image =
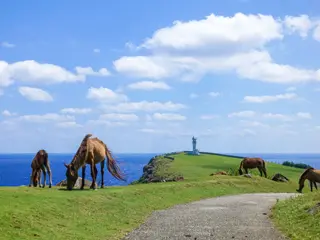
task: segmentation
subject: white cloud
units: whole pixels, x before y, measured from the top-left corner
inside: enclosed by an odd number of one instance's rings
[[[13,113],[7,110],[3,110],[5,111],[2,111],[2,115],[8,117],[17,115],[17,113]]]
[[[285,91],[289,92],[293,92],[296,91],[296,87],[288,87],[288,89],[287,87]]]
[[[109,76],[110,74],[110,73],[106,68],[102,68],[97,71],[98,72],[94,71],[91,67],[76,67],[75,69],[78,74],[80,75],[84,75],[84,76],[88,75],[95,76]]]
[[[68,113],[71,114],[86,114],[91,112],[93,110],[89,108],[64,108],[60,110],[61,113],[68,114]]]
[[[74,121],[69,121],[67,122],[61,122],[56,124],[56,126],[60,127],[61,128],[76,128],[83,127],[83,126],[79,124]]]
[[[111,127],[120,127],[127,126],[128,124],[127,122],[115,121],[110,121],[99,119],[97,120],[89,120],[87,123],[87,125],[91,126],[92,125],[101,125]]]
[[[73,121],[76,119],[72,116],[68,115],[61,115],[54,113],[46,113],[48,114],[38,115],[24,115],[19,117],[19,121],[20,120],[31,122],[36,122],[40,123],[47,122],[66,122]]]
[[[33,60],[28,60],[24,61],[16,62],[10,64],[4,61],[0,61],[0,86],[5,87],[10,85],[17,81],[33,83],[48,84],[70,82],[82,82],[86,80],[86,76],[90,75],[101,76],[107,76],[110,74],[106,68],[102,68],[97,72],[93,71],[91,67],[75,67],[76,73],[71,72],[60,66],[55,65],[46,63],[39,63]]]
[[[53,97],[47,92],[43,90],[38,88],[24,87],[19,87],[19,92],[22,96],[31,101],[38,101],[49,102],[53,101]]]
[[[29,82],[46,83],[54,83],[71,82],[84,81],[86,76],[81,75],[77,75],[68,71],[62,67],[51,64],[44,63],[44,64],[31,60],[27,60],[25,61],[17,62],[10,64],[4,61],[0,61],[0,86],[7,86],[11,84],[15,81]]]
[[[275,40],[281,40],[284,36],[284,21],[265,15],[247,15],[238,13],[231,17],[217,16],[213,14],[202,20],[193,20],[185,22],[175,21],[172,26],[167,27],[157,30],[151,38],[147,38],[136,50],[145,49],[149,50],[150,54],[145,56],[140,55],[134,56],[124,56],[113,62],[115,69],[119,72],[132,77],[160,79],[167,78],[179,79],[183,81],[198,81],[206,74],[228,73],[230,72],[235,73],[241,78],[277,83],[295,83],[311,81],[320,81],[320,70],[305,69],[283,64],[279,64],[275,63],[269,53],[266,51],[265,44]],[[287,25],[299,30],[302,35],[303,25],[299,25],[297,19],[287,18]]]
[[[203,120],[210,120],[218,118],[218,116],[216,115],[203,115],[199,117]]]
[[[170,101],[166,102],[160,102],[154,101],[150,102],[146,101],[143,101],[139,102],[128,102],[120,103],[116,105],[109,106],[105,106],[105,109],[120,112],[130,112],[143,111],[147,112],[166,111],[177,111],[186,108],[186,106],[182,104],[178,103],[174,103]]]
[[[294,119],[290,116],[284,115],[285,114],[271,113],[266,113],[262,115],[263,118],[272,119],[284,121],[291,121]]]
[[[178,114],[170,113],[154,113],[153,115],[153,119],[157,120],[174,121],[182,121],[186,120],[186,117],[182,115]]]
[[[235,132],[236,135],[243,136],[253,136],[257,135],[256,131],[255,131],[251,129],[245,129]]]
[[[194,93],[192,93],[188,96],[192,99],[194,99],[198,97],[198,95]]]
[[[96,48],[92,50],[94,51],[92,52],[96,53],[100,53],[101,52],[100,49]]]
[[[298,112],[297,115],[297,117],[305,119],[311,119],[312,117],[312,115],[310,113],[306,112]]]
[[[265,128],[269,127],[269,125],[262,123],[258,121],[250,121],[242,120],[239,122],[245,125],[245,126],[252,127],[260,127],[258,128],[262,127]]]
[[[164,82],[160,82],[146,81],[143,81],[134,83],[128,85],[128,88],[138,90],[153,90],[155,89],[168,90],[172,88],[167,84]]]
[[[15,46],[16,45],[8,42],[2,42],[1,45],[2,47],[7,48],[14,48]]]
[[[156,49],[162,48],[167,49],[173,49],[178,51],[204,48],[207,50],[209,46],[216,47],[215,51],[223,46],[225,50],[231,47],[232,48],[249,49],[257,47],[261,47],[266,43],[272,40],[284,38],[281,32],[281,23],[271,16],[261,15],[246,15],[241,13],[237,13],[231,17],[227,17],[211,14],[204,19],[185,22],[175,21],[172,26],[163,28],[156,31],[151,38],[148,38],[139,48]]]
[[[166,134],[169,132],[160,129],[146,128],[141,128],[143,129],[138,129],[139,132],[147,133],[152,134]]]
[[[0,91],[0,96],[4,94],[3,90],[1,88]]]
[[[216,97],[222,95],[218,92],[211,92],[208,94],[212,97]]]
[[[284,20],[284,23],[287,28],[288,28],[290,33],[297,32],[295,31],[299,32],[300,36],[304,38],[307,37],[309,31],[313,26],[313,24],[308,15],[302,14],[304,15],[296,16],[286,16]]]
[[[256,112],[248,110],[246,111],[234,112],[229,114],[228,117],[242,117],[247,118],[254,117],[256,114]]]
[[[294,93],[287,93],[285,94],[272,95],[256,96],[245,96],[244,98],[244,102],[259,103],[275,102],[281,100],[289,100],[294,99],[298,96]]]
[[[116,102],[127,101],[128,99],[129,98],[125,95],[120,93],[117,93],[110,89],[102,87],[98,88],[90,87],[87,94],[87,98],[90,99],[91,99],[104,102]]]
[[[109,114],[105,114],[101,115],[99,119],[102,120],[119,121],[135,121],[139,120],[139,117],[137,115],[133,114],[128,114],[112,113],[107,113]]]

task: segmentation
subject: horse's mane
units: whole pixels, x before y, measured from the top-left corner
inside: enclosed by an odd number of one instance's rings
[[[308,167],[301,175],[299,181],[301,181],[301,180],[310,170],[314,170],[314,168],[312,167]]]

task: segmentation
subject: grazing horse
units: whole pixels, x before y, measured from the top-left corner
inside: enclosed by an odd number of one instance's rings
[[[263,172],[265,176],[267,179],[267,174],[265,165],[265,161],[261,158],[253,158],[245,157],[241,162],[238,170],[240,175],[244,174],[243,173],[241,169],[242,167],[245,171],[247,175],[248,173],[248,169],[258,168],[261,177]]]
[[[312,192],[312,184],[314,184],[317,190],[316,182],[320,183],[320,170],[309,167],[311,168],[307,168],[301,175],[299,181],[299,189],[295,190],[300,193],[301,193],[303,188],[304,188],[304,183],[306,179],[308,179],[310,183],[310,187]]]
[[[96,189],[96,179],[98,171],[95,164],[100,163],[101,169],[101,188],[104,188],[104,176],[105,158],[107,158],[107,169],[115,178],[119,180],[126,181],[116,162],[107,146],[100,139],[96,138],[90,138],[93,134],[87,134],[82,141],[79,147],[70,164],[63,163],[67,169],[66,171],[67,183],[67,189],[72,190],[78,178],[78,170],[82,167],[82,182],[80,190],[84,188],[86,164],[89,164],[91,169],[92,183],[90,187],[92,189]]]
[[[51,170],[48,158],[48,155],[46,151],[42,149],[38,151],[33,159],[31,164],[32,172],[30,176],[30,180],[29,187],[31,187],[32,182],[34,187],[38,187],[37,186],[39,182],[39,187],[41,187],[41,172],[42,172],[44,177],[43,184],[43,189],[46,185],[46,172],[48,173],[49,177],[49,188],[53,187],[52,186],[52,177]]]

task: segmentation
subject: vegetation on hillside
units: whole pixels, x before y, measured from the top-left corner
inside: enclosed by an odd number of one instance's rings
[[[305,169],[311,167],[310,165],[302,163],[295,163],[291,161],[292,162],[288,161],[286,161],[282,163],[282,165],[287,166],[298,168]]]
[[[294,192],[297,186],[297,180],[301,173],[300,169],[294,168],[272,163],[267,163],[267,169],[269,175],[279,172],[291,179],[288,183],[277,182],[258,176],[258,170],[252,170],[253,178],[246,178],[242,176],[210,176],[210,174],[219,171],[232,171],[236,173],[241,159],[211,155],[192,156],[183,154],[177,154],[172,156],[174,160],[163,158],[166,162],[170,160],[170,164],[159,164],[157,171],[159,175],[180,172],[184,177],[184,181],[178,182],[139,184],[122,187],[108,187],[94,191],[87,189],[83,190],[65,191],[58,188],[46,189],[22,187],[0,187],[0,224],[1,236],[5,239],[32,239],[36,238],[43,239],[120,239],[128,232],[137,227],[155,210],[165,209],[176,204],[185,203],[206,198],[230,194],[257,192]]]
[[[319,223],[320,215],[320,211],[310,214],[308,210],[316,206],[320,201],[320,192],[316,192],[310,193],[310,192],[294,198],[283,201],[278,202],[273,208],[271,217],[275,223],[276,226],[285,234],[293,240],[308,239],[319,239],[320,233]],[[317,209],[320,210],[320,208]]]

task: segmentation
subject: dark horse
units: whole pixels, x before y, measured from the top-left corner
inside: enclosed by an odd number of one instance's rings
[[[317,190],[317,187],[316,182],[320,183],[320,170],[312,168],[307,168],[301,175],[299,181],[299,189],[295,190],[300,193],[301,193],[303,188],[304,188],[304,184],[305,180],[309,180],[311,192],[313,191],[312,187],[313,183],[315,187]]]
[[[49,188],[51,188],[52,184],[52,177],[51,170],[48,158],[48,153],[44,150],[43,149],[38,151],[33,159],[31,164],[32,172],[30,176],[30,180],[29,187],[31,187],[32,182],[34,187],[37,187],[38,183],[40,188],[41,186],[41,174],[42,172],[44,177],[43,184],[43,189],[46,185],[46,169],[49,176]]]
[[[258,168],[261,177],[263,172],[265,176],[267,179],[267,174],[265,165],[265,161],[261,158],[254,158],[244,157],[240,164],[239,170],[239,174],[242,175],[243,173],[241,169],[242,167],[245,171],[247,175],[248,173],[248,169]]]

